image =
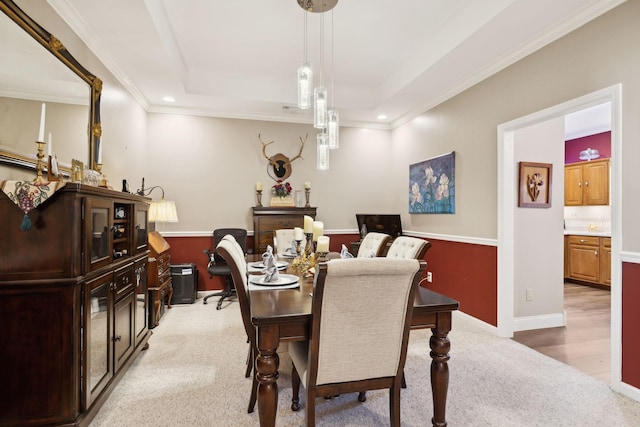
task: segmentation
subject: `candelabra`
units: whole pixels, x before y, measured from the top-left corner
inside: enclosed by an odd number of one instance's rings
[[[42,173],[43,171],[43,164],[44,152],[43,154],[45,142],[40,141],[36,141],[37,147],[37,154],[36,173],[36,177],[34,181],[34,182],[39,183],[43,181]]]
[[[317,263],[322,262],[326,262],[327,260],[327,256],[328,252],[316,252],[315,257],[316,257],[316,261]]]
[[[257,200],[257,207],[261,207],[263,206],[261,201],[262,197],[262,190],[256,190]]]
[[[305,207],[310,207],[310,190],[309,188],[305,188],[305,193],[306,203]]]

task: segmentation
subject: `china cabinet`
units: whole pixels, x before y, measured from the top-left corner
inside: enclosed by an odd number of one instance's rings
[[[148,199],[139,196],[68,182],[36,208],[29,212],[33,226],[28,232],[19,229],[24,213],[4,192],[0,192],[0,229],[3,237],[0,241],[0,324],[4,328],[0,338],[0,377],[3,383],[0,401],[0,426],[11,425],[88,425],[133,360],[147,345],[151,333],[148,328],[147,249]]]

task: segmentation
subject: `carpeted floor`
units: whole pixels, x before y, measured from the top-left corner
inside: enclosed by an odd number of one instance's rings
[[[237,303],[232,303],[219,312],[213,304],[203,305],[199,298],[193,305],[175,305],[165,314],[150,340],[150,348],[141,354],[117,386],[92,423],[90,427],[142,426],[259,426],[257,410],[251,414],[246,412],[252,380],[244,377],[247,346]],[[482,330],[462,316],[455,315],[451,340],[450,380],[447,408],[447,419],[450,427],[590,426],[640,426],[640,404],[614,392],[605,384],[511,340],[498,338]],[[430,330],[412,331],[405,371],[408,388],[401,391],[401,417],[403,426],[429,426],[432,410],[429,375],[428,341]],[[317,426],[388,426],[388,391],[369,391],[366,403],[358,403],[356,394],[343,395],[331,400],[317,399]],[[287,354],[281,353],[277,426],[301,426],[305,424],[303,395],[299,413],[290,411],[291,388],[290,383],[291,364]]]

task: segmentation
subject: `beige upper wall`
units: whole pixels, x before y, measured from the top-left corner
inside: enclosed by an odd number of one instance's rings
[[[319,215],[330,230],[355,229],[354,213],[365,211],[402,213],[404,229],[421,232],[492,239],[497,237],[497,125],[618,83],[623,87],[622,135],[624,158],[612,160],[621,163],[623,174],[623,250],[640,251],[640,224],[635,224],[640,186],[636,163],[640,156],[640,127],[636,118],[640,116],[640,57],[637,53],[637,41],[640,37],[640,0],[631,0],[450,100],[391,132],[346,128],[341,129],[341,148],[332,157],[331,171],[316,172],[313,128],[304,125],[151,114],[146,114],[123,89],[119,83],[43,1],[23,0],[18,3],[48,30],[60,38],[80,62],[104,81],[102,112],[104,140],[104,170],[116,189],[120,189],[122,179],[128,179],[134,190],[144,175],[148,185],[161,183],[178,203],[181,222],[165,226],[168,231],[207,231],[218,225],[244,224],[251,230],[249,211],[255,200],[253,190],[256,181],[269,182],[256,133],[289,145],[275,152],[291,153],[299,135],[309,132],[309,147],[305,149],[305,161],[295,161],[292,182],[298,189],[303,181],[312,181],[312,204],[319,207]],[[408,164],[456,150],[456,215],[407,215]],[[185,122],[169,132],[169,123]],[[226,184],[225,189],[213,189],[220,181]]]

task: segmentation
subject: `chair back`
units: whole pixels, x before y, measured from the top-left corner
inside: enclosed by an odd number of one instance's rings
[[[238,228],[222,228],[213,230],[214,249],[218,245],[221,240],[227,235],[233,236],[235,240],[240,246],[245,254],[246,252],[247,229]],[[214,252],[214,259],[216,263],[224,261],[218,254]]]
[[[295,235],[294,233],[294,229],[276,229],[274,233],[274,249],[276,254],[281,254],[286,253],[287,249],[292,248],[292,243],[294,240]],[[303,239],[301,242],[301,248],[304,249],[306,241]]]
[[[384,251],[387,244],[391,237],[390,235],[384,233],[374,232],[368,232],[362,240],[356,257],[361,258],[380,257]]]
[[[426,268],[425,261],[387,258],[353,258],[349,259],[336,259],[319,265],[317,281],[314,286],[312,307],[313,321],[308,364],[309,368],[307,382],[310,387],[326,384],[359,381],[377,378],[399,378],[404,368],[410,323],[416,290],[422,273]]]
[[[417,259],[422,260],[431,246],[430,242],[423,239],[406,236],[398,236],[392,243],[385,257],[392,258]]]
[[[215,251],[217,255],[221,257],[228,266],[231,272],[231,276],[235,287],[245,330],[252,343],[254,343],[255,331],[251,323],[250,312],[247,273],[247,267],[244,250],[232,235],[226,235],[217,245]]]

